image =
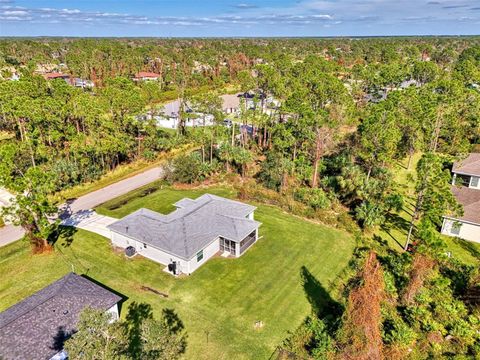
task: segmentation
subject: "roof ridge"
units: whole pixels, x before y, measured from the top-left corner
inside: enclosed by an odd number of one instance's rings
[[[181,219],[183,219],[187,216],[209,204],[214,200],[210,199],[197,207],[188,211],[184,214],[183,213]],[[174,219],[169,219],[166,221],[165,222],[169,223],[180,219],[178,218],[172,218]],[[179,210],[178,208],[177,210],[175,210],[171,213],[168,215],[173,214]],[[196,201],[195,199],[194,201]],[[180,210],[182,210],[181,208]]]
[[[188,245],[186,231],[185,223],[185,219],[181,217],[183,238],[184,244],[185,254],[188,254]]]

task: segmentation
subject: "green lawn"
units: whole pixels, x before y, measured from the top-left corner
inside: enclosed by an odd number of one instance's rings
[[[386,244],[391,248],[397,251],[403,251],[403,247],[407,239],[408,231],[416,200],[414,192],[415,183],[413,179],[417,163],[420,160],[421,154],[416,154],[413,159],[410,171],[407,168],[407,160],[400,162],[395,166],[394,173],[395,179],[398,184],[400,190],[404,195],[405,203],[401,212],[390,215],[379,229],[373,234],[374,238]],[[447,250],[454,257],[468,264],[477,265],[480,263],[480,244],[441,235],[447,246]]]
[[[333,283],[338,283],[338,277],[347,265],[355,245],[354,239],[346,233],[315,224],[287,214],[274,207],[259,205],[255,217],[263,223],[259,233],[262,237],[245,255],[238,259],[213,258],[189,277],[175,279],[162,271],[163,266],[139,257],[128,261],[122,254],[112,252],[108,239],[83,231],[64,236],[72,242],[61,239],[56,243],[54,253],[39,255],[31,255],[28,245],[21,241],[0,249],[0,271],[2,278],[0,285],[0,311],[34,292],[73,269],[78,273],[85,274],[127,296],[128,300],[123,306],[122,315],[131,301],[146,302],[152,305],[157,316],[164,307],[175,309],[184,322],[188,335],[188,345],[186,357],[192,359],[267,359],[276,347],[286,336],[288,331],[296,328],[310,311],[311,307],[308,298],[313,297],[316,302],[327,301]],[[134,198],[130,195],[104,205],[97,210],[101,213],[120,217],[143,206],[155,210],[165,212],[172,210],[172,203],[186,196],[195,197],[208,191],[204,189],[184,191],[164,188],[139,198]],[[222,188],[209,188],[208,192],[226,196],[234,195],[233,190]],[[146,286],[170,295],[166,299],[140,288]],[[302,266],[309,279],[304,290],[301,274]],[[263,321],[265,327],[255,330],[254,325],[257,320]],[[142,194],[143,190],[136,191],[135,195]]]

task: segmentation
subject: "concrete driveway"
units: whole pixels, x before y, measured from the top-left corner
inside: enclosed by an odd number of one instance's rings
[[[82,210],[75,213],[60,223],[65,226],[70,226],[82,229],[93,232],[108,238],[110,237],[110,230],[107,229],[107,226],[117,221],[118,219],[113,218],[97,214],[94,210]]]

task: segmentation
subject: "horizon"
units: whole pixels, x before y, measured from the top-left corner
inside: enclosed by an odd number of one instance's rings
[[[402,1],[386,0],[278,0],[224,1],[216,0],[199,3],[192,0],[185,0],[180,3],[169,0],[163,1],[145,0],[130,2],[125,0],[81,1],[53,0],[0,0],[0,37],[89,37],[112,38],[285,38],[405,37],[426,36],[479,36],[480,20],[480,7],[475,0],[423,1],[407,0]]]
[[[23,36],[11,35],[4,36],[0,34],[0,39],[119,39],[117,40],[126,39],[186,39],[184,40],[193,39],[220,40],[224,39],[237,40],[260,39],[342,39],[351,39],[396,38],[471,38],[480,37],[480,33],[478,34],[464,34],[460,35],[440,34],[425,34],[403,35],[341,35],[337,36],[333,35],[329,36],[124,36],[120,35],[116,36],[73,36],[51,35],[27,35]]]

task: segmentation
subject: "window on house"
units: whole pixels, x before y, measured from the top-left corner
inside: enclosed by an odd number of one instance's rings
[[[203,256],[203,250],[202,250],[198,252],[197,255],[197,262],[200,262],[203,258],[204,254]]]
[[[450,232],[451,234],[458,235],[460,234],[461,225],[463,225],[459,222],[453,222]]]
[[[479,187],[480,177],[471,177],[470,183],[470,187]]]
[[[454,184],[457,186],[464,186],[468,187],[471,181],[471,177],[467,175],[457,174],[456,175]]]

